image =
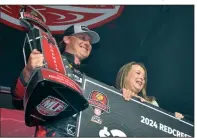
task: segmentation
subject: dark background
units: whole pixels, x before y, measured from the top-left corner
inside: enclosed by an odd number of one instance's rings
[[[100,27],[93,29],[99,33],[101,40],[99,44],[95,45],[96,48],[92,51],[90,58],[86,62],[85,73],[89,76],[110,85],[114,85],[116,75],[120,67],[129,62],[134,61],[143,62],[147,68],[148,74],[148,82],[147,93],[156,97],[158,104],[159,102],[160,107],[171,112],[175,112],[175,111],[194,116],[194,6],[161,6],[125,6],[122,15],[118,18]],[[9,27],[4,24],[0,24],[0,85],[10,87],[15,77],[18,76],[23,67],[22,46],[24,41],[25,33],[16,29]],[[0,94],[0,100],[1,102],[0,107],[5,107],[10,108],[11,104],[10,95]]]

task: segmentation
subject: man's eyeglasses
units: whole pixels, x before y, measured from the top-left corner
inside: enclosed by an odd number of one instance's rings
[[[76,34],[70,36],[73,36],[81,40],[85,41],[89,41],[91,45],[91,38],[88,36]],[[59,44],[63,43],[63,40],[59,43]]]
[[[88,36],[83,35],[79,35],[75,34],[77,35],[71,35],[81,40],[85,41],[89,41],[91,45],[91,38]]]

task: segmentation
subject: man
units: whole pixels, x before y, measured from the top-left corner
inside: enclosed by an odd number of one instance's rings
[[[65,30],[64,35],[61,42],[59,46],[61,54],[62,54],[63,62],[66,57],[74,73],[75,78],[74,78],[80,85],[80,80],[79,80],[82,74],[81,73],[78,69],[79,69],[81,62],[89,56],[91,52],[92,48],[91,44],[94,44],[100,41],[100,37],[99,36],[96,32],[89,30],[86,26],[82,26],[78,24],[79,25],[73,25],[69,27],[69,28]],[[31,74],[36,67],[40,67],[43,66],[43,61],[44,59],[43,54],[38,51],[39,50],[34,49],[30,55],[28,61],[16,82],[12,88],[13,105],[17,108],[18,108],[22,109],[23,107],[22,103],[25,90],[25,86],[26,86]],[[48,122],[45,124],[41,126],[37,126],[36,129],[35,136],[54,137],[62,136],[64,137],[68,137],[75,136],[76,125],[77,117],[79,115],[76,115],[71,117],[62,119],[61,120],[57,120],[54,122]]]

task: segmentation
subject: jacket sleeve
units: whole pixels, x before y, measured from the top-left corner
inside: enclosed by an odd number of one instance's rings
[[[15,78],[15,82],[14,82],[11,87],[12,103],[15,108],[19,109],[23,109],[23,99],[26,88],[27,83],[24,81],[23,73],[21,72],[20,76],[16,79]]]

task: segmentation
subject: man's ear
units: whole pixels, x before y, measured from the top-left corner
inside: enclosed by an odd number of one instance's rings
[[[70,41],[68,36],[64,36],[63,39],[64,43],[69,44],[70,42]]]

